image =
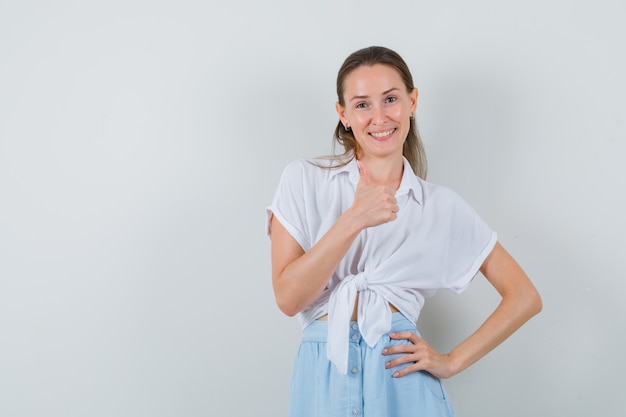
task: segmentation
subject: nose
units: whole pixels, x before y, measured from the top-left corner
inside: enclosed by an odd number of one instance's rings
[[[382,124],[386,121],[386,113],[384,107],[380,105],[376,105],[378,106],[374,106],[372,117],[372,120],[373,124],[377,125]]]

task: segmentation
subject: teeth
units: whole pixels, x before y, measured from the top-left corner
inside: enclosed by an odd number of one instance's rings
[[[384,132],[374,133],[372,131],[371,135],[376,138],[379,138],[391,135],[395,129],[391,129],[389,130]]]

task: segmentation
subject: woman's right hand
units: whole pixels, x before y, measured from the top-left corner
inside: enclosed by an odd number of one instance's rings
[[[359,161],[359,170],[361,174],[352,206],[338,218],[335,223],[318,242],[306,252],[280,223],[276,217],[272,217],[272,271],[273,285],[277,303],[282,312],[290,316],[296,314],[316,299],[326,287],[330,278],[360,232],[364,229],[395,220],[399,209],[392,188],[371,184],[367,168]]]
[[[370,183],[369,173],[364,163],[357,160],[360,174],[360,179],[356,189],[354,200],[350,210],[351,214],[361,223],[363,229],[370,227],[377,226],[395,220],[399,209],[395,196],[395,192],[391,187],[380,185],[374,185]]]

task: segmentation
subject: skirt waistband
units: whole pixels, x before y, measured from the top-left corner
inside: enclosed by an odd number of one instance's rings
[[[325,321],[316,320],[311,323],[303,330],[302,337],[302,342],[327,342],[328,328],[328,322]],[[392,314],[392,321],[390,331],[412,331],[418,333],[415,324],[405,317],[402,313],[397,312]],[[358,333],[358,323],[355,321],[350,321],[351,333]]]

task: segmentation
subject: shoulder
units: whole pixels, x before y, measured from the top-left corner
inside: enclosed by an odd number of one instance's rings
[[[460,198],[460,196],[457,192],[450,188],[446,186],[436,183],[431,182],[420,178],[416,176],[417,181],[420,185],[425,197],[435,198],[440,199],[453,199]]]
[[[323,167],[326,167],[329,163],[323,160],[311,159],[299,159],[292,161],[285,166],[283,172],[294,173],[301,173],[314,172],[319,169],[323,169]]]
[[[428,189],[430,194],[438,196],[440,198],[448,200],[462,200],[461,195],[455,190],[446,186],[439,184],[429,183],[429,187]]]
[[[296,180],[305,176],[308,164],[306,160],[302,159],[298,159],[300,160],[295,160],[287,164],[284,168],[282,172],[281,179],[282,182],[290,182]]]
[[[465,209],[471,208],[463,197],[456,191],[444,185],[434,183],[418,178],[422,191],[422,196],[424,204],[427,208],[429,206],[438,210],[453,210],[462,208]]]
[[[295,160],[286,165],[282,173],[283,181],[287,180],[300,181],[318,181],[330,178],[337,172],[337,168],[338,162],[330,159],[321,159],[301,159]]]

